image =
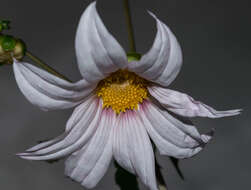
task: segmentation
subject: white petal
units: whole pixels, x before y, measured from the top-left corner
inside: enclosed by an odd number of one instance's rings
[[[206,135],[200,135],[196,128],[191,124],[187,124],[182,122],[175,118],[166,111],[162,110],[155,105],[149,102],[144,102],[140,107],[138,112],[152,140],[153,140],[160,152],[162,154],[170,156],[181,159],[186,158],[193,156],[203,149],[206,143],[208,143],[212,136],[212,132]]]
[[[15,61],[13,65],[14,72],[17,83],[20,89],[26,98],[33,104],[39,107],[44,110],[48,110],[63,109],[73,107],[77,105],[83,101],[91,92],[95,87],[95,85],[92,85],[86,81],[82,80],[76,83],[70,83],[59,78],[39,68],[27,63],[23,62],[17,62]]]
[[[124,168],[132,173],[138,175],[142,182],[152,190],[157,190],[155,171],[155,163],[154,156],[151,143],[149,138],[143,125],[136,113],[132,111],[128,111],[119,115],[119,119],[116,124],[116,129],[114,129],[114,135],[113,148],[114,156],[118,163]]]
[[[159,84],[163,86],[167,86],[175,79],[179,72],[181,68],[182,64],[182,52],[179,44],[175,36],[169,28],[157,18],[154,14],[150,13],[157,22],[157,29],[158,31],[153,45],[149,52],[144,55],[139,62],[133,62],[128,65],[129,70],[133,71],[142,77],[149,80]]]
[[[32,148],[23,153],[17,155],[23,158],[30,160],[49,160],[61,158],[66,156],[87,145],[90,139],[93,135],[97,129],[101,118],[102,105],[98,99],[92,98],[80,105],[77,109],[81,109],[82,113],[75,117],[76,112],[74,112],[71,118],[76,118],[77,122],[68,122],[72,124],[71,128],[68,125],[68,130],[60,137],[48,142],[43,143]]]
[[[100,123],[97,130],[95,134],[86,148],[80,150],[77,154],[73,155],[66,160],[66,165],[65,174],[74,180],[81,183],[84,186],[88,188],[93,188],[99,181],[103,176],[107,169],[111,160],[112,156],[111,132],[115,122],[115,113],[111,110],[103,110]]]
[[[130,157],[129,152],[131,151],[129,148],[130,138],[127,134],[128,128],[129,123],[128,120],[126,113],[121,113],[117,118],[115,126],[113,129],[113,153],[114,157],[119,164],[128,171],[134,174],[135,174],[135,171],[132,163]]]
[[[104,25],[97,12],[96,7],[96,2],[92,2],[89,6],[85,11],[81,17],[77,31],[75,44],[78,63],[79,68],[82,75],[85,79],[89,81],[96,82],[104,78],[109,74],[119,69],[127,66],[127,59],[126,54],[120,45],[108,31]]]
[[[67,134],[68,133],[64,133],[59,136],[55,138],[48,141],[45,141],[38,144],[37,145],[30,148],[25,151],[28,152],[32,152],[48,147],[64,139]]]
[[[149,91],[152,96],[162,104],[166,109],[171,111],[182,116],[189,117],[201,117],[218,118],[223,117],[232,116],[240,114],[241,110],[239,109],[224,111],[218,111],[211,107],[199,101],[196,101],[191,97],[183,93],[157,86],[153,86],[148,88]]]

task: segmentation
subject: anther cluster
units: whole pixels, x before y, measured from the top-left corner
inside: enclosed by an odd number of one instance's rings
[[[102,98],[103,102],[103,108],[112,108],[118,115],[120,112],[124,112],[129,109],[133,110],[138,108],[138,104],[144,102],[142,101],[148,97],[148,93],[146,85],[147,85],[147,81],[133,73],[126,70],[119,70],[103,80],[98,84],[97,91],[97,95]]]

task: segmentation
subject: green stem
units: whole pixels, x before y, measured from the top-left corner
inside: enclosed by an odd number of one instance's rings
[[[54,69],[42,61],[37,57],[35,56],[31,53],[27,51],[26,52],[26,56],[27,56],[39,66],[50,73],[56,76],[69,82],[73,82],[66,77],[60,73],[58,72]]]
[[[130,52],[136,52],[136,48],[134,34],[132,20],[130,7],[129,2],[129,0],[123,0],[124,4],[124,8],[126,19],[127,27],[128,31],[128,35],[130,46]]]

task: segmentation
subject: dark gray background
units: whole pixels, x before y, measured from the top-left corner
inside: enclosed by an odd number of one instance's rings
[[[132,0],[132,7],[138,51],[144,53],[150,48],[156,32],[154,20],[146,13],[147,9],[153,11],[164,22],[169,25],[176,35],[182,47],[184,55],[184,65],[180,74],[171,87],[189,94],[195,98],[221,110],[233,108],[244,108],[242,116],[215,120],[205,119],[198,119],[194,120],[200,131],[206,131],[213,127],[217,129],[213,141],[198,156],[181,162],[181,166],[187,181],[181,181],[167,157],[158,157],[162,166],[166,181],[170,190],[224,190],[249,189],[251,185],[251,148],[251,120],[250,116],[251,100],[250,77],[251,67],[250,39],[251,31],[251,11],[250,0],[145,0]],[[39,140],[51,138],[60,134],[64,129],[65,124],[72,110],[49,112],[43,112],[33,106],[26,100],[18,89],[10,66],[0,67],[0,124],[1,128],[0,139],[0,189],[15,190],[52,190],[56,189],[65,190],[80,190],[84,187],[65,178],[63,174],[64,169],[63,162],[51,165],[43,162],[34,162],[22,160],[15,156],[15,153],[20,152],[33,145]],[[78,20],[83,11],[91,1],[78,0],[66,1],[45,0],[41,1],[27,0],[1,0],[0,9],[0,17],[12,20],[12,28],[11,33],[23,39],[27,43],[28,49],[38,55],[49,64],[69,77],[74,80],[80,79],[80,75],[77,69],[74,48],[74,39]],[[104,22],[109,29],[124,47],[128,49],[127,42],[127,36],[122,6],[122,0],[99,0],[98,8]],[[120,189],[115,184],[113,177],[115,168],[111,167],[96,189]]]

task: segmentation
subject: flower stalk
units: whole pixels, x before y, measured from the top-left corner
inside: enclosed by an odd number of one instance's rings
[[[38,58],[39,57],[34,56],[31,52],[27,51],[26,52],[26,56],[28,57],[39,66],[50,73],[56,76],[69,82],[73,82],[70,80],[62,74],[57,71],[50,66],[45,63]]]
[[[126,22],[128,31],[128,35],[130,48],[130,52],[136,52],[136,47],[134,33],[132,21],[131,12],[130,7],[129,0],[123,0],[125,14],[126,18]]]

